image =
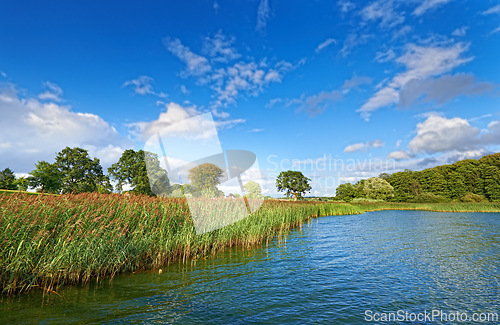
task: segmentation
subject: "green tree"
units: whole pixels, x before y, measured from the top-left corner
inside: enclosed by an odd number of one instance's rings
[[[124,151],[118,162],[109,167],[108,170],[110,177],[116,181],[116,190],[120,192],[123,190],[123,186],[127,184],[132,187],[135,193],[149,195],[154,195],[154,193],[162,195],[165,192],[170,192],[170,186],[166,171],[160,167],[157,155],[141,150],[137,151],[130,149]],[[155,192],[151,188],[150,179],[148,176],[148,170],[151,175],[151,179],[155,187]]]
[[[27,191],[29,185],[28,178],[26,177],[19,177],[15,182],[18,187],[19,190],[22,191]]]
[[[257,182],[253,181],[249,181],[244,185],[245,193],[246,191],[245,197],[251,198],[255,198],[255,199],[259,198],[263,198],[261,187]]]
[[[103,171],[98,158],[91,159],[86,150],[81,148],[71,148],[67,147],[57,154],[55,164],[57,168],[62,175],[62,193],[72,193],[94,192],[98,191],[100,185],[105,188],[110,188],[109,178],[103,174]]]
[[[493,165],[481,165],[481,171],[483,190],[484,195],[488,200],[493,201],[500,201],[500,169]]]
[[[35,165],[36,169],[31,172],[28,178],[28,183],[30,187],[35,188],[40,188],[43,192],[56,194],[60,192],[62,188],[62,179],[63,175],[54,164],[51,164],[45,161],[40,161]]]
[[[285,192],[287,197],[293,196],[294,200],[301,199],[306,192],[310,192],[311,188],[309,183],[310,179],[306,177],[299,171],[292,171],[291,170],[287,171],[281,172],[276,180],[276,186],[279,192]]]
[[[184,186],[185,193],[188,192],[193,195],[200,195],[206,197],[211,197],[224,195],[221,191],[217,189],[217,185],[219,185],[223,176],[223,170],[217,166],[213,164],[209,163],[205,163],[190,169],[189,172],[188,177],[191,183],[191,187]]]
[[[390,183],[383,179],[378,177],[374,177],[365,181],[364,186],[364,192],[367,198],[381,200],[386,200],[394,197],[394,188],[390,184]]]
[[[354,187],[351,183],[345,183],[339,185],[336,190],[336,198],[344,201],[349,202],[356,197],[356,191]]]
[[[9,168],[5,168],[4,170],[0,172],[0,189],[15,190],[19,189],[16,183],[16,179],[13,171]]]

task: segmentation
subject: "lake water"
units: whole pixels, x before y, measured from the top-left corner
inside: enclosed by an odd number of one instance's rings
[[[436,309],[445,312],[500,312],[500,213],[445,213],[410,211],[384,211],[352,216],[321,217],[300,229],[292,231],[285,244],[276,242],[246,250],[240,248],[228,250],[209,258],[186,264],[178,263],[163,267],[163,274],[153,273],[129,274],[116,277],[112,282],[59,289],[58,294],[43,298],[40,292],[0,299],[0,324],[35,323],[49,324],[88,323],[123,323],[242,324],[253,323],[284,324],[324,323],[329,324],[366,324],[365,318],[375,313],[405,311],[412,314]]]

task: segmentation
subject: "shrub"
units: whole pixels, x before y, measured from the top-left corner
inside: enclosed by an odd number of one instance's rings
[[[410,202],[417,203],[442,203],[449,202],[449,199],[446,198],[440,195],[437,195],[433,193],[423,192],[425,193],[421,193],[413,198]]]
[[[350,202],[355,203],[372,203],[385,202],[384,200],[378,199],[373,199],[362,197],[358,197],[360,198],[355,198]]]
[[[472,193],[468,192],[461,200],[463,202],[487,202],[488,200],[482,196],[477,194]]]

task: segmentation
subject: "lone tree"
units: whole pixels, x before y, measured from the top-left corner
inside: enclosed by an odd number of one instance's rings
[[[293,196],[294,200],[301,199],[306,192],[310,192],[311,188],[309,183],[310,179],[306,177],[299,171],[292,171],[288,170],[290,171],[281,172],[276,180],[276,186],[279,192],[286,191],[286,196],[288,197]]]
[[[261,187],[257,182],[253,181],[249,181],[244,185],[245,193],[246,191],[245,197],[250,198],[258,199],[259,198],[263,198]]]
[[[205,196],[206,197],[222,196],[224,195],[216,186],[220,183],[223,176],[223,170],[217,166],[213,164],[209,163],[205,163],[200,165],[189,170],[189,174],[188,177],[191,183],[194,193],[190,194]],[[185,187],[186,191],[189,187]],[[192,192],[189,189],[188,192]]]

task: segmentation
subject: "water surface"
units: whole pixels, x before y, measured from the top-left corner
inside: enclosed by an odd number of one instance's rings
[[[136,323],[239,324],[256,323],[279,324],[301,324],[305,323],[348,324],[364,323],[365,311],[382,312],[439,310],[470,312],[499,312],[500,222],[500,213],[444,213],[413,211],[384,211],[352,216],[335,216],[319,218],[300,229],[292,231],[285,244],[276,242],[250,249],[231,249],[212,257],[185,264],[176,263],[163,267],[163,273],[126,274],[117,277],[111,282],[59,289],[58,294],[43,298],[39,292],[13,297],[1,297],[0,324],[32,323],[51,324],[86,323]]]

